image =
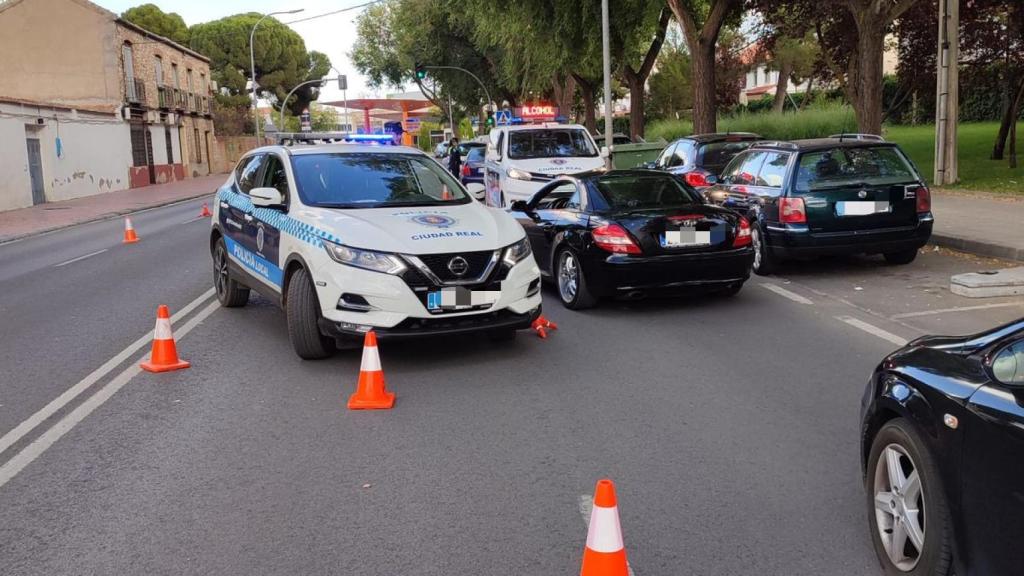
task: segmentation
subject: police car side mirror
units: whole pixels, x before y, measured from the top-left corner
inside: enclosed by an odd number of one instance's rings
[[[483,184],[478,183],[474,182],[466,185],[467,190],[476,200],[483,201],[485,198],[485,188]]]
[[[284,203],[283,195],[276,188],[270,187],[258,187],[250,190],[249,193],[253,205],[261,207],[282,207]]]

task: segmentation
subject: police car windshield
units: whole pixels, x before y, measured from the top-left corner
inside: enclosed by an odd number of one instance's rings
[[[472,201],[450,174],[434,161],[424,156],[413,154],[381,153],[325,153],[296,155],[291,158],[298,191],[304,203],[311,206],[338,208],[371,208],[405,206],[432,206],[468,203]]]
[[[509,132],[509,159],[524,159],[570,157],[596,157],[598,154],[586,132],[581,129],[554,128],[556,129],[538,129],[514,130]]]

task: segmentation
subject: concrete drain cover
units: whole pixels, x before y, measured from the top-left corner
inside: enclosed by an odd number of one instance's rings
[[[952,276],[950,282],[950,290],[955,294],[973,298],[1024,295],[1024,267],[1016,267],[1007,269],[991,270],[961,274]]]

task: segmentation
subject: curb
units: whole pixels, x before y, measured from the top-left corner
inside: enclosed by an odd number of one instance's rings
[[[1010,260],[1024,261],[1024,248],[1018,248],[942,234],[933,232],[928,242],[941,246],[979,255]]]
[[[147,206],[109,212],[82,220],[48,228],[11,236],[0,236],[0,246],[30,237],[38,236],[65,229],[80,225],[108,220],[130,214],[134,214],[154,209],[194,200],[202,197],[214,195],[217,192],[203,192],[203,193],[181,198],[170,200]]]

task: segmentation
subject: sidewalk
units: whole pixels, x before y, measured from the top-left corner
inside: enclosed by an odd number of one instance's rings
[[[223,173],[164,184],[99,194],[70,200],[42,204],[26,208],[0,212],[0,243],[6,242],[27,236],[160,206],[207,195],[211,196],[227,177]]]
[[[985,256],[1024,261],[1024,198],[1002,197],[933,191],[932,210],[936,218],[931,241],[937,245]]]

